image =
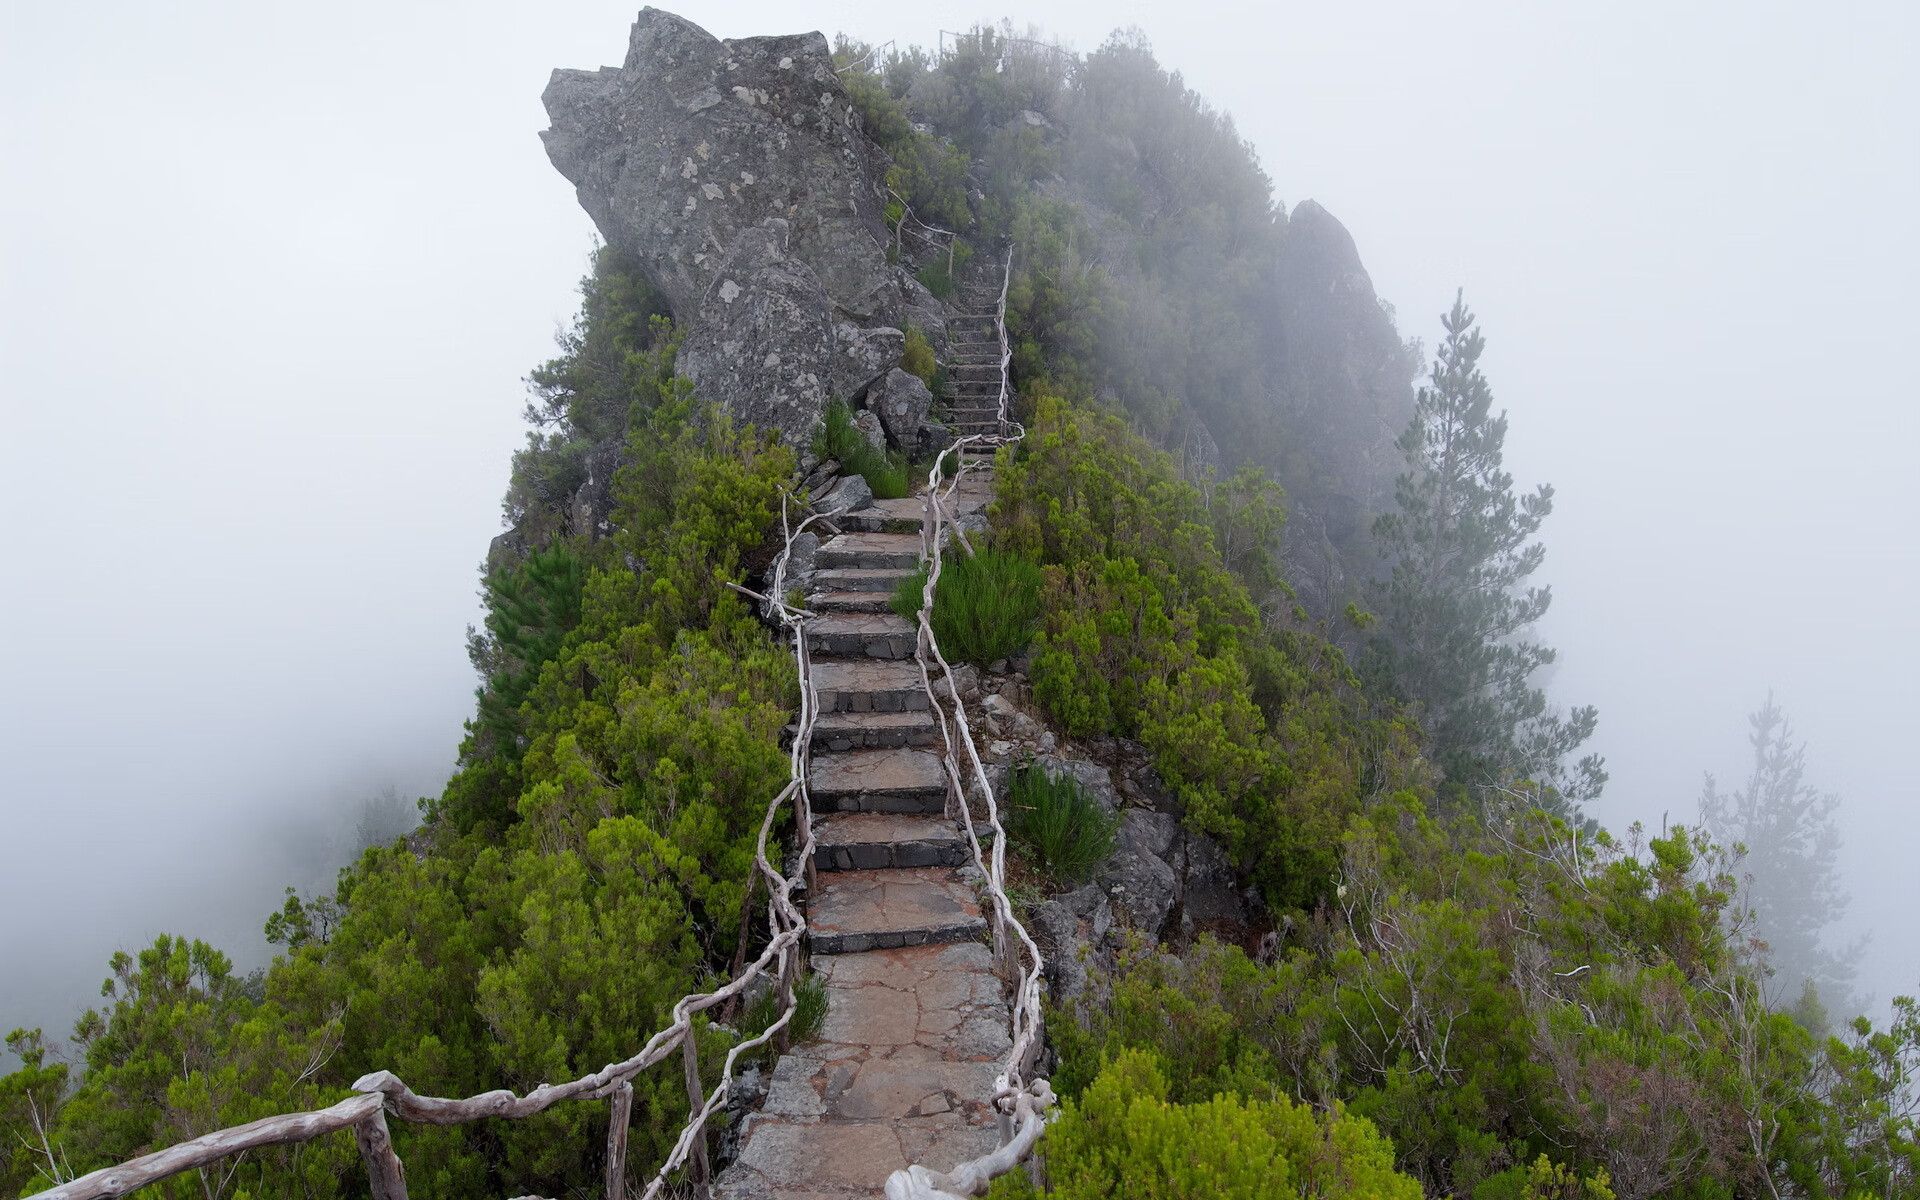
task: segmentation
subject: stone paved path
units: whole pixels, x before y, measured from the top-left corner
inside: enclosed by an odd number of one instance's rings
[[[918,567],[921,498],[878,501],[838,521],[843,531],[821,545],[810,608],[825,615],[810,625],[819,711],[812,742],[809,788],[814,800],[817,880],[808,907],[814,969],[828,989],[828,1012],[820,1034],[778,1060],[763,1108],[745,1119],[738,1158],[719,1178],[716,1194],[724,1200],[839,1200],[880,1196],[888,1175],[914,1162],[941,1170],[993,1150],[999,1136],[988,1100],[1008,1046],[1008,1006],[992,964],[964,830],[946,813],[947,791],[938,734],[914,655],[915,625],[892,614],[886,602],[898,580]],[[949,369],[956,381],[952,415],[959,426],[980,420],[982,364],[991,364],[997,405],[998,355],[992,316],[959,319]],[[958,498],[962,513],[980,511],[992,494],[989,479],[971,477]]]

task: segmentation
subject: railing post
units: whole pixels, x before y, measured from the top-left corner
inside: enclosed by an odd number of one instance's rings
[[[701,1086],[695,1028],[690,1019],[688,1029],[682,1041],[683,1062],[689,1099],[695,1116],[705,1107],[706,1098]],[[689,1179],[698,1186],[705,1186],[711,1178],[707,1144],[707,1132],[703,1124],[689,1151],[688,1164]]]
[[[633,1095],[633,1088],[630,1081],[623,1081],[612,1096],[607,1158],[605,1169],[605,1200],[626,1200],[625,1165]]]
[[[383,1107],[376,1109],[355,1127],[355,1136],[368,1171],[372,1200],[408,1200],[403,1166],[393,1149]]]

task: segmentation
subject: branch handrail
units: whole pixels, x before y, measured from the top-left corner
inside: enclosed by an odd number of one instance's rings
[[[944,246],[948,257],[948,271],[950,276],[955,266],[955,251],[959,235],[954,231],[930,225],[916,215],[907,199],[890,185],[885,188],[886,194],[899,202],[902,209],[902,215],[896,223],[895,234],[895,260],[899,258],[902,252],[901,237],[907,230],[907,222],[912,221],[917,228],[911,231],[924,243],[937,250]],[[941,236],[945,238],[944,243],[940,241]]]
[[[532,1116],[568,1099],[607,1099],[612,1105],[605,1178],[609,1200],[626,1199],[624,1163],[633,1078],[680,1050],[686,1067],[691,1113],[671,1152],[642,1192],[642,1200],[658,1200],[673,1173],[688,1166],[705,1176],[705,1125],[724,1103],[739,1056],[785,1035],[795,1010],[795,987],[802,969],[807,922],[791,893],[811,881],[815,848],[807,776],[810,737],[817,715],[806,626],[815,614],[784,602],[785,574],[796,538],[822,514],[792,524],[788,495],[781,496],[784,545],[774,564],[769,596],[759,597],[792,637],[801,687],[800,721],[790,749],[790,779],[769,803],[756,839],[755,872],[769,884],[768,944],[757,958],[719,988],[685,996],[672,1007],[673,1022],[653,1035],[634,1056],[562,1084],[542,1084],[523,1096],[503,1088],[460,1099],[420,1096],[391,1071],[372,1072],[352,1084],[354,1095],[322,1109],[272,1116],[206,1134],[36,1192],[36,1200],[105,1200],[260,1147],[307,1142],[343,1130],[353,1130],[367,1168],[374,1200],[406,1200],[404,1169],[390,1142],[386,1113],[415,1124],[450,1125],[491,1118],[517,1119]],[[764,1031],[729,1048],[717,1084],[710,1090],[700,1087],[693,1017],[737,996],[770,972],[779,984],[779,1013]],[[773,866],[767,848],[780,809],[789,802],[794,805],[799,846],[795,873],[790,877]]]
[[[855,69],[864,67],[870,61],[882,50],[897,46],[893,38],[870,47],[865,54],[843,66],[835,68],[835,74],[845,74]]]
[[[1024,428],[1009,419],[1011,351],[1004,320],[1013,252],[1009,247],[994,321],[1001,353],[997,432],[970,434],[956,439],[929,470],[922,528],[922,552],[927,571],[918,618],[916,651],[925,690],[944,739],[943,763],[959,823],[965,831],[975,864],[985,877],[996,963],[1005,975],[1017,975],[1009,1016],[1010,1046],[991,1101],[999,1111],[1001,1144],[995,1151],[941,1172],[916,1164],[894,1173],[885,1184],[888,1200],[950,1200],[982,1194],[994,1178],[1015,1168],[1029,1156],[1044,1131],[1054,1097],[1047,1079],[1031,1079],[1042,1049],[1041,997],[1044,961],[1037,945],[1015,915],[1005,887],[1006,835],[995,794],[977,750],[951,667],[940,648],[930,620],[934,596],[943,567],[943,549],[949,527],[959,533],[950,505],[969,468],[968,452],[1013,444],[1025,436]],[[994,840],[990,855],[983,851],[967,800],[966,774],[972,775]],[[956,461],[951,480],[945,474],[949,455]],[[944,695],[934,682],[935,666],[945,684]],[[963,750],[969,771],[963,771],[955,749]]]

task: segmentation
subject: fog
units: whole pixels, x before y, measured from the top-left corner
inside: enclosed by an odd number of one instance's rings
[[[345,857],[365,798],[437,791],[473,699],[462,629],[477,617],[476,576],[520,429],[521,379],[571,312],[592,229],[536,140],[548,70],[620,61],[633,8],[625,4],[54,4],[9,4],[0,26],[0,473],[10,536],[0,567],[0,1029],[40,1023],[57,1036],[96,990],[109,954],[172,930],[213,939],[248,966],[265,960],[260,925],[286,885],[322,884]],[[1512,420],[1508,466],[1558,488],[1544,571],[1557,600],[1541,632],[1561,651],[1555,698],[1597,705],[1613,783],[1593,814],[1607,825],[1692,819],[1703,772],[1742,776],[1746,714],[1774,690],[1810,746],[1809,779],[1841,794],[1852,928],[1873,933],[1860,984],[1879,999],[1920,985],[1913,868],[1920,781],[1907,756],[1920,668],[1913,456],[1920,428],[1908,391],[1920,279],[1919,16],[1910,4],[1848,5],[1841,16],[1783,4],[1562,6],[1292,5],[1033,3],[1021,8],[700,1],[676,9],[724,37],[815,28],[917,43],[1004,13],[1087,50],[1121,24],[1142,27],[1161,61],[1238,119],[1287,204],[1314,197],[1346,223],[1404,334],[1433,342],[1438,314],[1463,286],[1490,339],[1483,365]]]

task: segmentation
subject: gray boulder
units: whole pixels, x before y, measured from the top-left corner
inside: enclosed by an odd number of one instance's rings
[[[787,253],[789,229],[786,221],[771,218],[739,235],[721,263],[691,322],[677,361],[678,370],[692,380],[698,393],[727,407],[737,420],[779,431],[793,444],[809,439],[829,398],[836,343],[829,302],[823,287],[805,263]]]
[[[887,435],[894,444],[904,449],[915,450],[919,447],[923,426],[933,403],[933,397],[926,385],[919,377],[899,367],[894,367],[872,385],[867,394],[867,407],[876,412]]]
[[[1122,849],[1116,851],[1110,863],[1101,870],[1101,879],[1113,907],[1135,928],[1157,940],[1161,937],[1175,904],[1180,900],[1181,879],[1170,864],[1155,855]]]
[[[1119,800],[1109,772],[1099,764],[1086,759],[1070,758],[1055,754],[1037,758],[1034,764],[1050,778],[1058,779],[1063,775],[1077,780],[1108,814],[1119,810]]]
[[[859,430],[874,449],[882,454],[886,452],[888,444],[885,430],[878,414],[870,410],[861,410],[854,415],[854,427]]]
[[[905,337],[902,330],[889,327],[863,328],[849,321],[838,321],[835,326],[836,349],[830,380],[834,396],[852,396],[866,390],[899,362],[904,351]]]
[[[1075,891],[1057,896],[1033,908],[1029,928],[1045,957],[1045,970],[1057,1001],[1073,1001],[1085,994],[1096,972],[1104,974],[1111,966],[1112,958],[1109,940],[1114,918],[1106,895],[1098,886],[1089,884]]]
[[[850,475],[841,478],[830,490],[811,506],[817,512],[831,516],[843,514],[866,506],[872,502],[873,496],[871,489],[862,476]]]

